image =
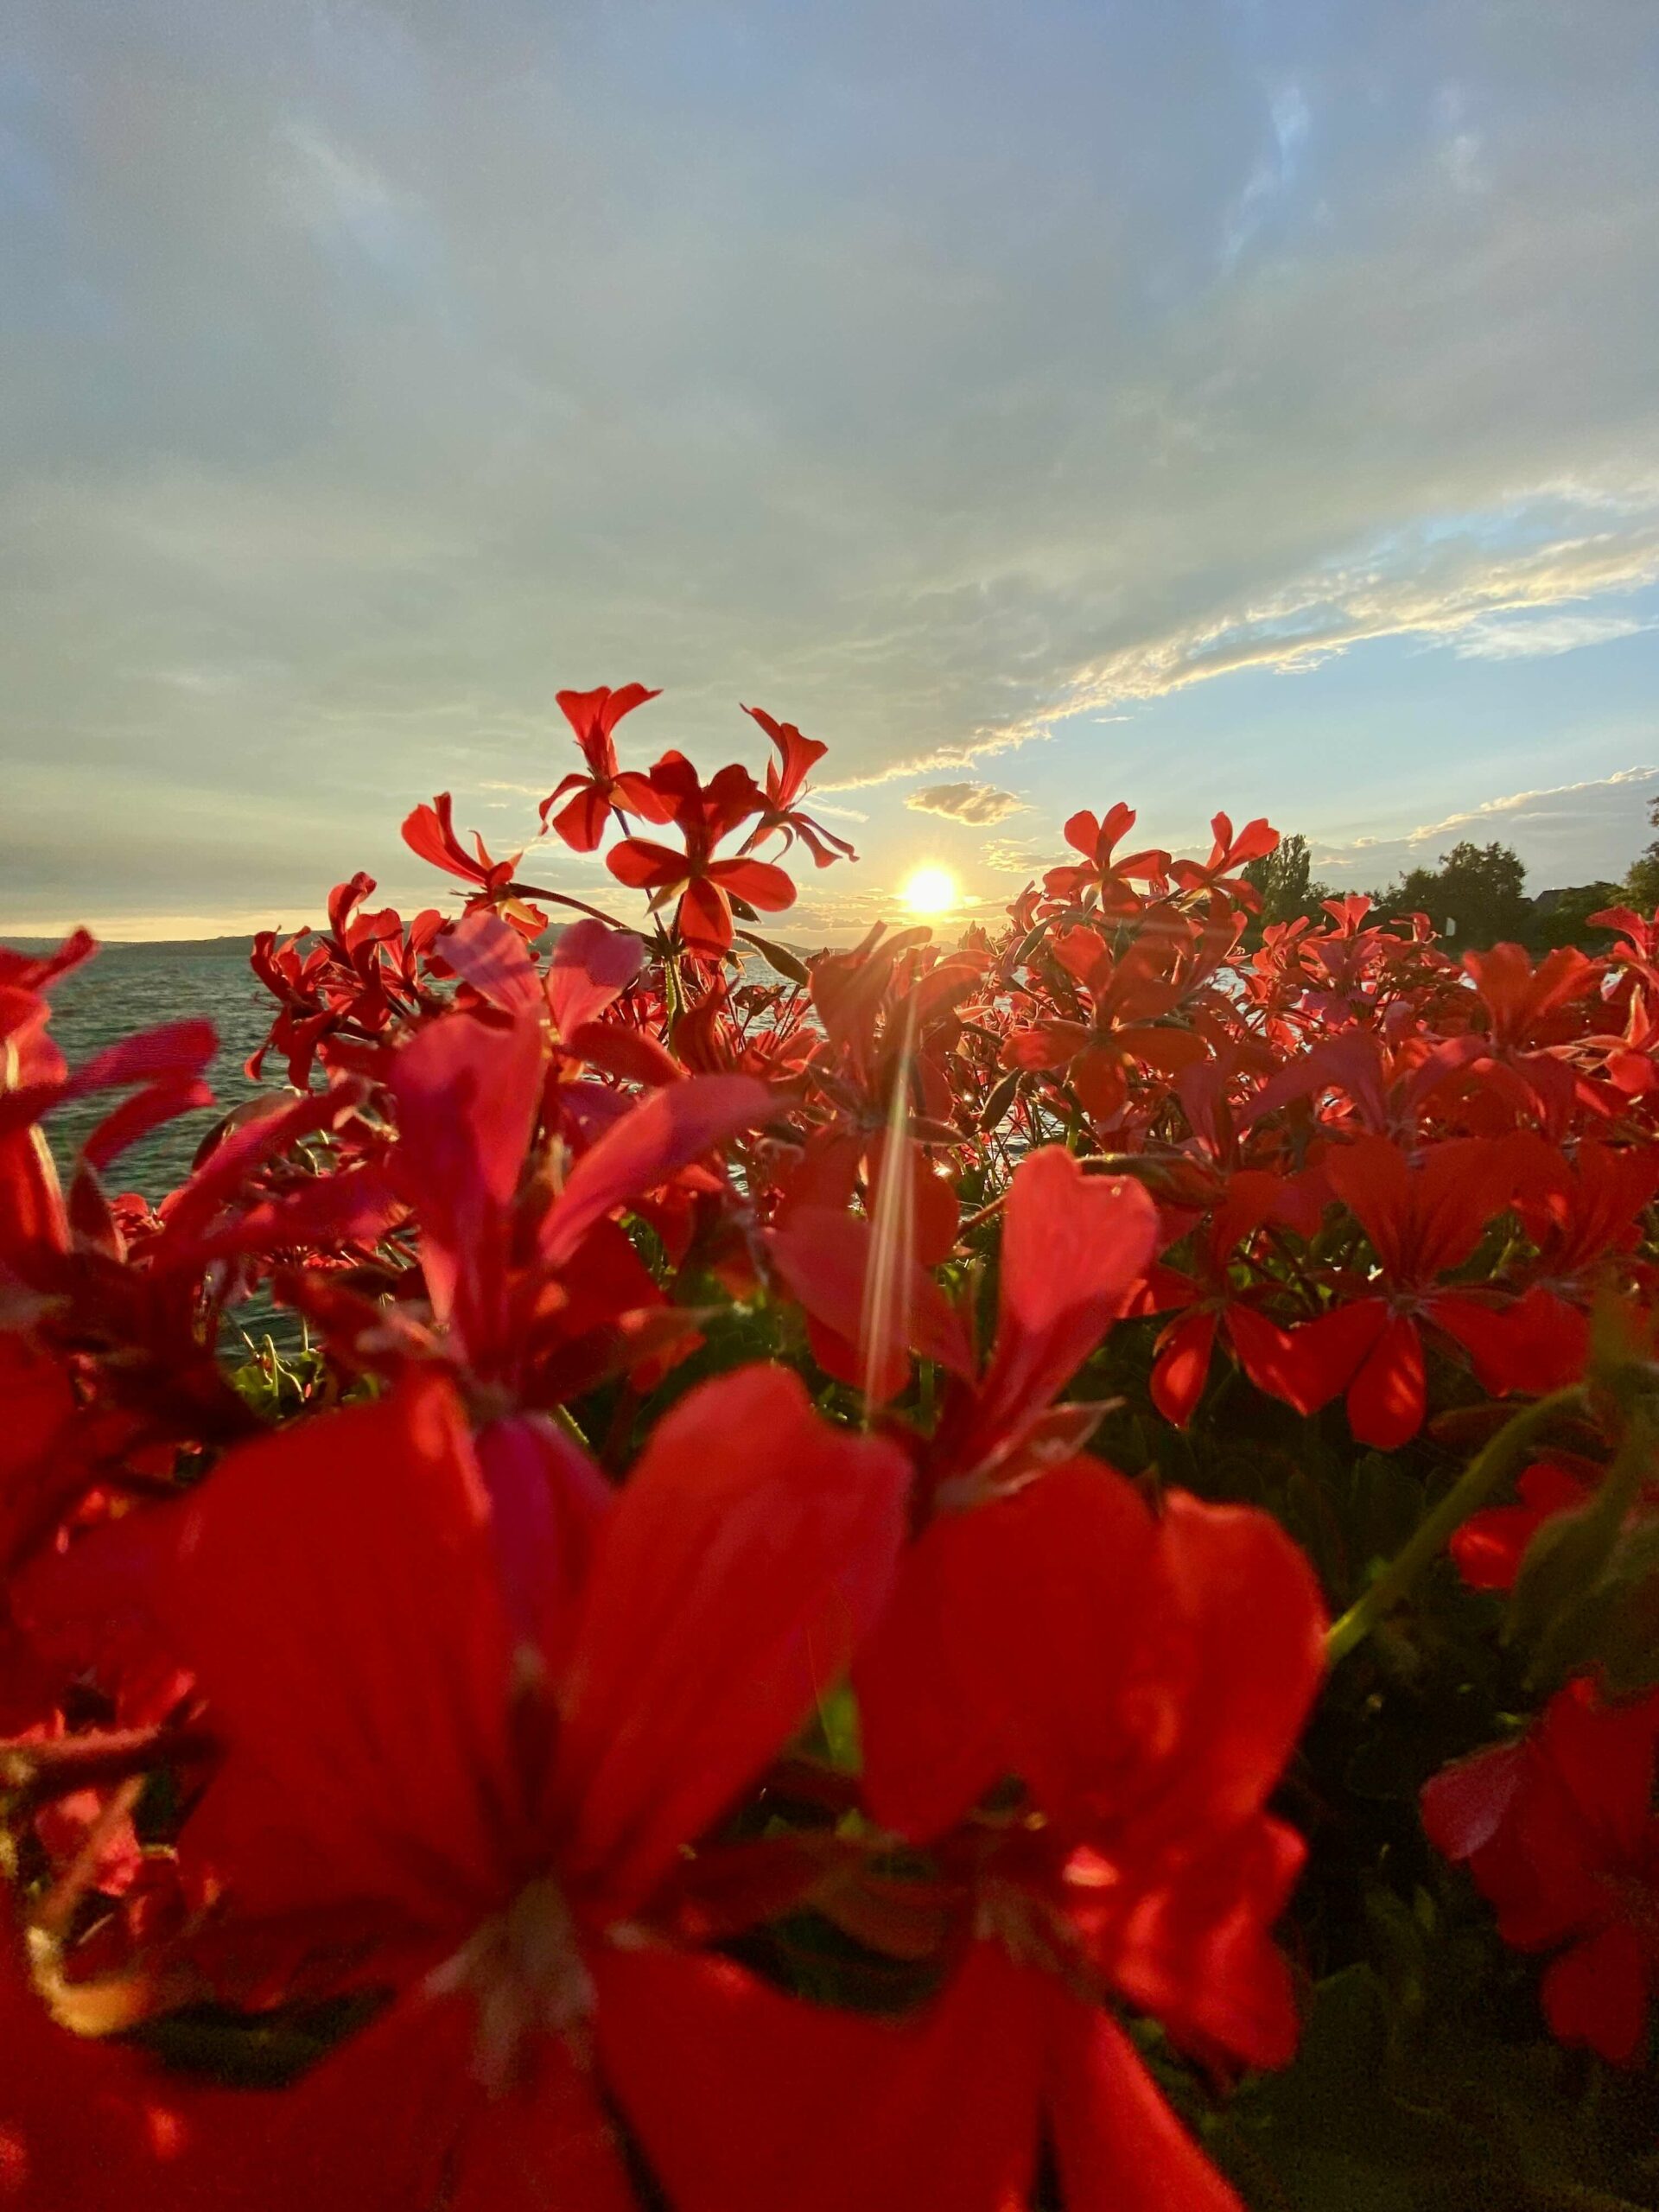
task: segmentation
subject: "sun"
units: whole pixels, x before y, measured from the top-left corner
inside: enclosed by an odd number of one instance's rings
[[[957,880],[948,869],[934,865],[924,865],[912,871],[903,887],[902,896],[910,911],[919,915],[938,915],[948,912],[959,902],[960,893]]]

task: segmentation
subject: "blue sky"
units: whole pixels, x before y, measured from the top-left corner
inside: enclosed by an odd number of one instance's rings
[[[831,741],[825,796],[866,860],[804,883],[793,933],[845,935],[885,909],[918,861],[949,865],[979,906],[997,906],[1055,851],[1068,812],[1128,798],[1154,842],[1202,844],[1214,808],[1305,831],[1333,883],[1373,883],[1470,834],[1515,842],[1536,887],[1623,871],[1659,785],[1659,17],[1624,0],[1395,0],[1382,9],[1188,0],[1154,10],[1071,0],[803,0],[791,7],[588,0],[11,0],[0,48],[0,927],[182,934],[313,918],[328,883],[363,864],[399,904],[439,889],[396,839],[406,807],[442,787],[494,845],[518,844],[567,761],[554,690],[640,677],[666,695],[632,721],[639,745],[760,761],[741,699]],[[591,891],[600,866],[541,853],[543,880]]]

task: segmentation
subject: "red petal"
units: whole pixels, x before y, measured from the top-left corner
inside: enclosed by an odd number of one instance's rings
[[[445,932],[434,947],[435,954],[493,1006],[510,1014],[524,1014],[538,1009],[541,984],[535,962],[519,933],[492,912],[482,910],[467,916]]]
[[[1388,1307],[1379,1300],[1368,1299],[1333,1309],[1314,1320],[1292,1328],[1281,1378],[1274,1387],[1300,1413],[1309,1416],[1345,1389],[1388,1323]]]
[[[563,2039],[542,2035],[529,2044],[523,2075],[494,2097],[475,2100],[459,2148],[453,2184],[431,2201],[448,2212],[639,2212],[637,2197],[594,2079],[578,2066]],[[395,2092],[395,2110],[409,2095],[401,2083]]]
[[[1020,1774],[1051,1815],[1067,1813],[1120,1753],[1123,1719],[1119,1692],[1156,1535],[1149,1509],[1125,1478],[1095,1461],[1079,1459],[1046,1472],[1014,1494],[964,1513],[942,1515],[922,1535],[906,1561],[890,1620],[884,1618],[856,1671],[863,1720],[867,1796],[879,1821],[921,1840],[961,1816],[999,1774]]]
[[[782,868],[772,864],[751,859],[736,859],[715,862],[709,870],[709,878],[728,893],[767,912],[781,911],[793,905],[797,895],[794,882]]]
[[[1231,1305],[1227,1313],[1227,1332],[1246,1375],[1259,1389],[1289,1401],[1295,1388],[1296,1368],[1294,1350],[1290,1333],[1245,1306]]]
[[[1131,2004],[1160,2021],[1179,2046],[1211,2057],[1217,2050],[1255,2067],[1282,2066],[1295,2054],[1299,2022],[1288,1967],[1272,1942],[1272,1932],[1306,1856],[1301,1838],[1279,1821],[1257,1816],[1232,1830],[1218,1830],[1139,1897],[1127,1913],[1108,1895],[1103,1942],[1090,1946],[1090,1955]],[[1087,1916],[1077,1911],[1087,1940]]]
[[[1396,1449],[1417,1433],[1426,1412],[1426,1375],[1421,1342],[1415,1320],[1409,1315],[1390,1315],[1348,1391],[1346,1408],[1354,1439],[1384,1452]]]
[[[460,1405],[446,1382],[417,1376],[381,1402],[317,1418],[228,1454],[196,1498],[149,1517],[158,1532],[165,1512],[171,1548],[156,1569],[158,1610],[177,1657],[194,1671],[228,1754],[185,1831],[188,1848],[228,1874],[243,1908],[274,1911],[339,1903],[400,1906],[419,1927],[467,1929],[499,1906],[508,1842],[502,1825],[512,1800],[507,1694],[512,1639],[499,1580],[490,1510]]]
[[[598,1019],[639,974],[643,962],[643,948],[639,938],[594,919],[583,919],[566,928],[555,945],[546,978],[546,995],[558,1034],[563,1038],[583,1023]]]
[[[1100,1047],[1084,1050],[1072,1063],[1067,1077],[1084,1109],[1096,1122],[1104,1122],[1121,1110],[1128,1096],[1128,1077],[1122,1053],[1115,1048]]]
[[[521,1019],[504,1029],[459,1013],[432,1021],[397,1053],[390,1084],[397,1103],[399,1137],[391,1159],[391,1176],[400,1194],[421,1212],[423,1268],[431,1304],[441,1319],[454,1315],[473,1357],[481,1359],[498,1322],[507,1258],[508,1207],[516,1190],[540,1103],[545,1046],[538,1021]]]
[[[575,1819],[571,1860],[581,1872],[601,1875],[614,1910],[637,1908],[675,1857],[779,1751],[840,1676],[887,1593],[901,1533],[909,1465],[894,1446],[830,1428],[814,1411],[798,1377],[758,1365],[702,1385],[662,1418],[600,1537],[578,1637],[559,1751],[561,1790]]]
[[[1553,1463],[1541,1462],[1526,1468],[1517,1484],[1518,1503],[1476,1513],[1454,1533],[1447,1548],[1466,1585],[1474,1589],[1506,1590],[1511,1588],[1531,1538],[1549,1517],[1585,1503],[1592,1493],[1586,1483]]]
[[[1087,1044],[1091,1033],[1082,1024],[1052,1019],[1008,1033],[1000,1048],[999,1059],[1003,1068],[1049,1069],[1065,1065]]]
[[[1243,2202],[1178,2121],[1123,2030],[1104,2012],[1082,2005],[1056,1984],[1046,1993],[1050,2024],[1046,2107],[1054,2137],[1067,2212],[1246,2212]]]
[[[661,693],[635,682],[613,689],[604,685],[585,693],[567,690],[556,693],[556,701],[580,742],[584,742],[592,732],[609,738],[620,719]]]
[[[715,957],[728,950],[733,940],[733,917],[725,895],[718,886],[704,879],[694,879],[686,887],[676,912],[675,927],[688,949]]]
[[[1037,1977],[1015,1970],[993,1946],[979,1943],[944,1996],[919,2021],[894,2023],[811,2005],[776,1993],[729,1961],[649,1951],[611,1954],[597,1965],[601,2051],[620,2102],[677,2212],[1018,2212],[1027,2202],[1036,2158],[1041,2035]]]
[[[1152,1260],[1158,1239],[1157,1211],[1141,1185],[1125,1179],[1089,1178],[1065,1147],[1052,1145],[1028,1156],[1014,1175],[1005,1209],[998,1332],[991,1364],[982,1386],[975,1436],[986,1439],[1039,1413],[1051,1402],[1106,1332]]]
[[[160,1126],[182,1114],[214,1103],[213,1092],[206,1084],[191,1078],[178,1082],[158,1082],[128,1097],[100,1122],[80,1147],[81,1156],[89,1166],[101,1173],[122,1153]]]
[[[1465,1861],[1491,1841],[1507,1817],[1524,1772],[1525,1746],[1519,1744],[1483,1751],[1448,1765],[1424,1785],[1420,1798],[1424,1829],[1437,1850],[1452,1861]]]
[[[451,795],[442,792],[430,805],[422,804],[412,810],[401,826],[404,841],[416,855],[445,871],[473,882],[483,882],[486,872],[477,862],[468,857],[456,839],[452,819]]]
[[[610,812],[608,794],[601,783],[588,783],[551,817],[550,827],[571,849],[584,853],[594,851],[601,842]]]
[[[488,1424],[475,1437],[475,1451],[491,1506],[491,1525],[504,1592],[513,1622],[515,1642],[534,1647],[556,1681],[562,1676],[599,1532],[615,1494],[588,1456],[563,1429],[545,1416],[521,1414]]]
[[[94,1054],[67,1078],[56,1096],[67,1102],[99,1090],[193,1079],[200,1076],[217,1050],[217,1031],[209,1020],[192,1020],[165,1024],[120,1040]]]
[[[875,1235],[868,1221],[818,1206],[798,1206],[767,1237],[767,1247],[786,1286],[809,1313],[849,1345],[858,1346],[863,1338],[868,1287],[875,1260]],[[902,1319],[903,1342],[893,1348],[901,1352],[906,1346],[963,1376],[971,1373],[971,1357],[962,1320],[931,1277],[912,1262],[908,1271],[907,1300]],[[895,1368],[891,1395],[903,1385],[908,1365],[902,1359],[887,1363]]]
[[[542,1259],[556,1267],[569,1259],[593,1224],[652,1188],[741,1131],[765,1122],[774,1109],[766,1085],[742,1077],[705,1077],[667,1086],[644,1100],[577,1160],[559,1197],[544,1218],[541,1236]]]
[[[1142,1852],[1179,1840],[1225,1830],[1260,1812],[1288,1759],[1323,1675],[1325,1612],[1318,1586],[1305,1555],[1269,1516],[1251,1507],[1210,1505],[1177,1491],[1166,1498],[1154,1567],[1145,1592],[1145,1638],[1136,1669],[1150,1703],[1140,1706],[1129,1681],[1112,1686],[1145,1735],[1146,1764],[1138,1780],[1120,1779],[1115,1811],[1120,1834]]]
[[[685,854],[644,839],[631,837],[622,840],[607,854],[607,865],[612,874],[630,887],[653,890],[666,889],[686,880],[690,866]]]
[[[1615,2065],[1635,2065],[1644,2054],[1649,2007],[1659,1967],[1649,1966],[1640,1932],[1631,1923],[1618,1923],[1567,1951],[1546,1969],[1540,1994],[1552,2032],[1563,2043],[1586,2044]]]
[[[1433,1321],[1467,1351],[1482,1388],[1498,1396],[1518,1391],[1536,1396],[1566,1386],[1582,1376],[1589,1356],[1589,1325],[1586,1316],[1541,1287],[1534,1287],[1517,1302],[1501,1307],[1465,1294],[1447,1292],[1430,1302],[1427,1310]]]
[[[613,786],[613,800],[619,806],[654,823],[665,823],[672,819],[672,810],[655,788],[647,774],[626,771],[615,776]]]
[[[937,1518],[899,1561],[893,1597],[855,1662],[854,1678],[860,1709],[866,1801],[880,1825],[922,1842],[950,1829],[1009,1770],[1001,1682],[995,1682],[996,1703],[988,1707],[981,1694],[985,1677],[999,1673],[994,1654],[981,1663],[974,1618],[966,1611],[982,1583],[987,1545],[994,1554],[1001,1522],[995,1508]]]
[[[1150,1394],[1159,1413],[1178,1427],[1185,1427],[1198,1403],[1210,1368],[1218,1318],[1212,1311],[1185,1316],[1170,1324],[1158,1338],[1155,1361],[1149,1383]]]
[[[565,1035],[566,1049],[588,1065],[629,1082],[652,1088],[683,1079],[686,1072],[663,1045],[647,1033],[613,1023],[595,1021],[581,1023]]]

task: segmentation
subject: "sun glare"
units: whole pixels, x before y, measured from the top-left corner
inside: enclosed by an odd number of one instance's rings
[[[907,908],[919,915],[937,915],[947,912],[958,903],[960,893],[955,877],[944,868],[930,865],[918,868],[909,877],[902,891]]]

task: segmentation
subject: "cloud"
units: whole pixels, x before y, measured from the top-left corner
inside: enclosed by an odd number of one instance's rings
[[[973,826],[989,826],[1026,809],[1026,803],[1015,794],[988,784],[960,782],[926,786],[911,792],[905,802],[909,808],[944,816]]]
[[[993,838],[987,842],[983,855],[985,865],[995,873],[1033,877],[1060,865],[1066,859],[1075,857],[1064,852],[1063,849],[1037,838],[1014,839]]]
[[[1607,854],[1623,852],[1624,859],[1611,867],[1614,875],[1636,857],[1652,833],[1647,823],[1648,804],[1659,795],[1659,766],[1634,765],[1601,778],[1503,794],[1391,837],[1362,835],[1343,841],[1317,842],[1312,857],[1315,869],[1335,878],[1345,887],[1361,880],[1372,886],[1407,868],[1431,861],[1453,842],[1499,841],[1512,845],[1527,864],[1532,889],[1604,879],[1610,874]]]
[[[1389,637],[1452,645],[1608,618],[1595,600],[1659,578],[1658,58],[1627,0],[1515,10],[1433,0],[1401,10],[1195,0],[1174,11],[960,0],[944,42],[931,0],[652,10],[476,0],[461,34],[435,0],[265,9],[19,0],[9,16],[0,128],[16,193],[0,239],[8,325],[0,376],[0,753],[48,766],[30,804],[76,829],[72,849],[5,830],[6,917],[182,899],[152,879],[179,792],[209,797],[226,834],[191,838],[189,905],[239,906],[251,862],[291,909],[362,864],[396,897],[412,878],[395,825],[416,798],[563,772],[556,689],[640,678],[667,693],[618,732],[630,766],[674,743],[713,766],[748,744],[737,702],[757,696],[832,745],[825,789],[924,776],[969,783],[1069,715],[1111,714],[1246,667],[1295,671]],[[304,794],[305,836],[270,794]],[[1193,781],[1229,759],[1220,732]]]
[[[1470,623],[1455,641],[1455,650],[1461,658],[1502,659],[1553,656],[1641,633],[1656,627],[1655,623],[1630,613],[1565,614],[1521,622],[1503,621],[1484,617]]]

